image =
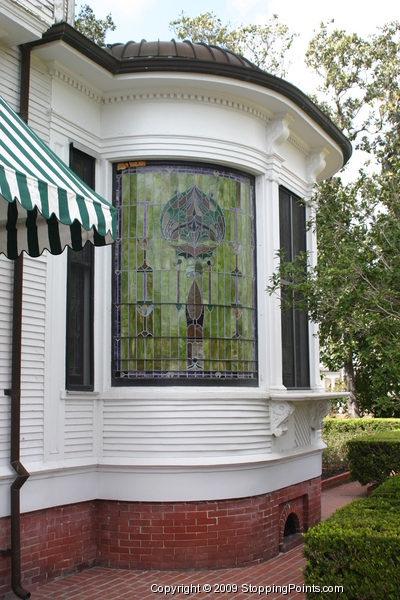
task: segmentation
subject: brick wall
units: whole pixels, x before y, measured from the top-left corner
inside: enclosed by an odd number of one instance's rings
[[[277,555],[286,513],[294,512],[302,530],[319,522],[321,513],[321,480],[317,478],[264,495],[240,499],[209,502],[155,503],[122,502],[100,500],[28,513],[21,516],[21,561],[23,586],[30,591],[49,580],[97,565],[118,568],[143,569],[178,569],[241,566],[264,561]],[[10,589],[10,558],[0,558],[0,598],[4,598]],[[8,548],[10,543],[9,517],[0,520],[0,549]]]
[[[22,584],[25,589],[31,590],[48,581],[94,566],[96,557],[95,502],[86,502],[73,505],[53,508],[21,515],[21,560]],[[6,594],[11,588],[11,559],[0,557],[0,598],[4,598]],[[10,518],[2,518],[0,522],[0,549],[6,549],[10,547]]]
[[[319,522],[321,514],[321,489],[320,478],[312,480],[265,495],[249,498],[213,502],[162,504],[97,501],[97,565],[102,566],[135,569],[179,569],[239,566],[264,561],[277,555],[279,551],[280,523],[282,511],[287,504],[295,506],[304,532],[310,526]]]

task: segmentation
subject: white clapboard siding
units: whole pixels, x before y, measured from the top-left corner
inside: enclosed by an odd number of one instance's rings
[[[269,419],[269,410],[268,403],[261,399],[206,401],[134,401],[134,389],[130,401],[104,401],[103,424],[103,449],[104,457],[189,457],[261,454],[270,452]]]
[[[92,400],[85,401],[81,400],[71,400],[67,399],[65,402],[65,458],[75,458],[92,456],[94,448],[93,442],[94,422],[94,404]]]
[[[11,384],[11,348],[12,326],[13,275],[13,262],[0,255],[0,465],[8,464],[10,452],[10,398],[4,395],[4,389],[8,389]]]
[[[20,53],[19,49],[15,47],[9,48],[0,43],[0,93],[4,100],[9,103],[13,110],[19,112],[20,94]]]
[[[49,110],[51,106],[51,79],[44,64],[35,57],[32,57],[30,84],[29,113],[29,124],[44,142],[49,143]]]
[[[45,332],[46,263],[45,256],[35,259],[24,256],[23,312],[22,329],[21,408],[21,455],[26,463],[43,460],[44,405],[44,382],[45,366],[44,362]]]
[[[21,5],[24,8],[29,12],[48,22],[53,19],[54,7],[54,0],[16,0],[17,4]]]

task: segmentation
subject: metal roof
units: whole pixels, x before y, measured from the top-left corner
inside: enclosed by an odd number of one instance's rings
[[[164,41],[148,42],[144,39],[139,42],[131,41],[124,44],[118,43],[106,46],[105,50],[120,61],[136,59],[143,59],[164,58],[169,60],[182,59],[205,61],[228,64],[255,70],[261,71],[259,68],[247,59],[229,50],[203,43],[194,43],[188,40],[181,42],[174,39],[170,41]]]

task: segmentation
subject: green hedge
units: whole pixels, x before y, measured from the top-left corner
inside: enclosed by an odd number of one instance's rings
[[[382,431],[370,436],[361,436],[348,441],[347,445],[348,449],[348,456],[351,479],[357,480],[364,485],[371,483],[378,484],[386,480],[391,474],[400,472],[400,431]]]
[[[322,461],[324,475],[329,475],[339,471],[349,470],[347,451],[347,442],[355,436],[372,434],[378,431],[396,430],[400,428],[400,419],[364,419],[328,418],[324,420],[325,425],[322,431],[321,436],[327,447],[323,452]]]
[[[343,586],[343,592],[335,596],[330,593],[307,592],[307,600],[337,597],[343,600],[399,600],[400,593],[400,475],[389,479],[373,492],[369,497],[352,503],[335,512],[329,519],[312,528],[304,535],[305,545],[304,553],[308,562],[304,571],[304,581],[307,586],[319,586],[322,591],[323,586]]]

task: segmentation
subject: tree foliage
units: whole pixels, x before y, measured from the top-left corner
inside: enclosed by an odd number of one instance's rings
[[[102,48],[105,46],[105,38],[108,31],[113,31],[117,28],[113,20],[110,12],[104,19],[96,19],[93,9],[86,3],[80,10],[78,15],[75,19],[75,28]]]
[[[285,76],[289,65],[288,60],[288,52],[297,34],[290,32],[287,26],[279,22],[278,15],[274,14],[265,25],[241,25],[234,27],[229,21],[225,24],[212,12],[207,12],[194,17],[189,17],[182,11],[181,15],[175,20],[170,22],[170,29],[174,31],[177,38],[182,40],[188,39],[194,42],[203,42],[210,45],[216,45],[244,56],[261,68],[274,75],[281,77]]]
[[[324,79],[319,89],[321,105],[342,130],[354,140],[357,146],[369,152],[375,169],[363,169],[350,184],[345,185],[339,177],[319,185],[311,202],[313,217],[308,226],[316,230],[318,238],[318,265],[313,267],[307,254],[290,263],[283,260],[271,281],[270,292],[277,291],[283,278],[294,292],[300,292],[303,299],[300,308],[308,310],[312,320],[319,323],[323,362],[332,370],[344,365],[350,393],[349,413],[356,417],[360,408],[379,416],[400,416],[400,161],[399,157],[400,143],[400,64],[399,23],[393,22],[386,25],[367,41],[336,29],[328,34],[328,26],[321,24],[320,30],[310,43],[306,61]],[[304,261],[308,261],[308,268],[304,270]]]

